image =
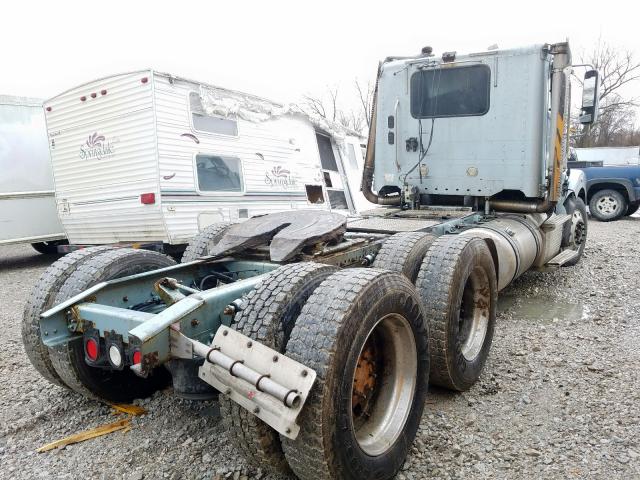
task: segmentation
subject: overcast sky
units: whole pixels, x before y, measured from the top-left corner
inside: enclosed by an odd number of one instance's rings
[[[48,98],[77,85],[106,75],[148,67],[201,81],[265,96],[283,102],[295,101],[304,93],[318,93],[328,85],[338,85],[343,97],[354,96],[353,83],[355,78],[366,80],[373,76],[379,59],[389,55],[416,54],[423,45],[431,45],[436,53],[453,50],[464,52],[483,50],[493,43],[503,47],[557,42],[569,37],[576,60],[580,52],[593,46],[599,37],[620,48],[634,50],[640,57],[639,9],[632,1],[609,0],[605,2],[521,1],[498,2],[484,1],[420,1],[350,2],[346,0],[317,2],[235,1],[225,2],[180,0],[172,2],[87,0],[79,2],[19,0],[4,3],[0,20],[0,94]],[[640,81],[629,93],[640,96]]]

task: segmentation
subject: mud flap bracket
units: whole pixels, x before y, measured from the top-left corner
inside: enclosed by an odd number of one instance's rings
[[[230,328],[220,327],[217,332],[210,347],[206,347],[208,351],[203,356],[209,359],[199,368],[199,377],[252,413],[283,435],[292,439],[296,439],[300,428],[296,420],[305,403],[316,377],[315,371],[273,350]],[[203,352],[199,346],[195,346],[194,351],[199,355]],[[247,378],[256,378],[254,384]],[[287,393],[278,395],[278,391]],[[288,401],[295,397],[295,402]]]

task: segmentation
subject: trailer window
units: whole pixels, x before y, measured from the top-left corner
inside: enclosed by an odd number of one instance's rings
[[[225,118],[224,117],[208,115],[202,105],[200,95],[196,92],[191,92],[189,95],[191,116],[194,130],[202,132],[233,136],[238,136],[237,122],[235,119]]]
[[[337,209],[348,210],[348,206],[345,195],[344,191],[340,190],[328,190],[329,201],[332,209]]]
[[[207,192],[242,192],[241,164],[237,157],[205,155],[197,155],[196,159],[198,186],[200,191]]]
[[[317,133],[316,136],[320,155],[321,163],[322,168],[326,170],[338,171],[337,165],[332,146],[331,139],[327,136]]]
[[[357,170],[358,170],[358,166],[354,145],[350,143],[348,144],[347,145],[347,152],[350,165],[352,169]]]
[[[489,110],[490,70],[487,65],[475,65],[462,67],[441,68],[418,71],[411,78],[411,113],[414,118],[428,118],[461,116],[484,115]]]

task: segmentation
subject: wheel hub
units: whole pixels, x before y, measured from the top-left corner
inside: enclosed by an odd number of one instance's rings
[[[572,223],[570,243],[574,248],[574,250],[578,250],[585,240],[586,234],[586,224],[581,211],[576,209],[572,215]]]
[[[359,357],[354,377],[352,393],[352,411],[354,418],[367,417],[369,416],[368,408],[376,386],[377,370],[377,364],[376,359],[377,353],[375,343],[372,335],[367,341]]]
[[[485,272],[480,268],[476,267],[471,273],[464,289],[462,301],[460,307],[458,326],[457,339],[461,353],[467,361],[473,361],[480,353],[484,344],[488,327],[490,311],[490,295],[488,279]]]
[[[615,213],[618,208],[618,203],[616,199],[610,196],[605,196],[600,198],[597,203],[597,207],[600,212],[604,214],[611,214]]]
[[[371,330],[360,352],[351,384],[351,407],[353,432],[359,447],[368,455],[377,456],[388,450],[396,441],[403,430],[411,409],[416,387],[417,363],[417,350],[413,331],[407,319],[395,313],[383,317]]]

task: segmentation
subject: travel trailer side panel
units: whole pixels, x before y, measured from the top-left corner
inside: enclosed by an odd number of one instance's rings
[[[0,244],[27,242],[31,243],[64,239],[64,234],[56,210],[52,173],[41,101],[22,97],[0,96]]]
[[[58,210],[70,242],[74,244],[98,244],[122,242],[157,241],[166,237],[161,215],[153,105],[152,76],[150,71],[141,71],[101,79],[75,88],[45,102],[47,125],[55,181]],[[143,204],[140,197],[144,193],[154,193],[155,203]]]
[[[327,204],[311,205],[307,199],[305,185],[322,185],[319,154],[313,126],[305,118],[288,115],[257,122],[237,118],[237,136],[207,133],[195,129],[191,119],[189,95],[193,92],[199,95],[200,84],[155,73],[154,78],[162,207],[170,244],[186,243],[208,224],[224,221],[236,222],[250,217],[278,211],[303,208],[328,208]],[[237,192],[207,192],[199,189],[196,160],[199,154],[238,158],[241,164],[242,189]]]

